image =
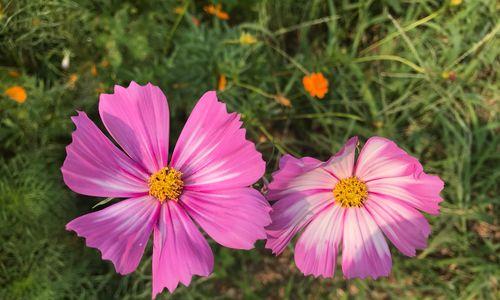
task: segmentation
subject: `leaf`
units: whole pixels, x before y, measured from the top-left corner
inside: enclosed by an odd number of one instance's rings
[[[106,204],[114,199],[113,197],[109,197],[99,202],[92,207],[92,209],[99,206]]]

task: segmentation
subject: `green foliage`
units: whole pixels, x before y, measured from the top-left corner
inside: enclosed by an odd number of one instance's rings
[[[117,275],[109,262],[101,260],[98,250],[85,248],[83,240],[64,230],[65,222],[89,211],[102,199],[78,196],[65,187],[59,171],[73,127],[70,118],[78,110],[85,110],[100,127],[97,111],[98,93],[111,91],[114,84],[127,84],[131,80],[159,85],[168,97],[171,110],[171,136],[176,139],[194,103],[205,90],[217,88],[219,75],[227,77],[227,88],[218,94],[232,110],[243,114],[248,137],[256,142],[268,162],[268,180],[283,152],[326,159],[338,150],[349,136],[358,135],[364,140],[374,134],[388,137],[419,158],[428,172],[439,174],[446,183],[441,215],[430,219],[433,229],[428,248],[408,259],[393,249],[393,271],[390,277],[377,280],[344,280],[339,268],[334,279],[316,279],[304,276],[294,267],[292,246],[277,259],[259,243],[254,251],[234,251],[210,243],[216,254],[215,273],[207,278],[196,278],[189,288],[180,287],[172,297],[165,292],[158,298],[194,299],[211,298],[236,299],[405,298],[494,299],[499,297],[499,220],[500,142],[499,43],[498,4],[491,0],[472,0],[453,7],[446,1],[218,1],[231,17],[227,22],[205,13],[202,8],[209,2],[137,1],[2,0],[0,8],[0,209],[0,299],[149,299],[151,290],[151,246],[147,251],[137,271],[125,277]],[[322,72],[329,81],[329,93],[321,100],[310,97],[301,84],[305,72]],[[12,85],[22,85],[29,95],[22,105],[8,98],[3,92]],[[240,43],[242,33],[249,33],[258,40],[255,44]],[[284,106],[275,100],[278,94],[291,100],[291,107]],[[70,58],[69,68],[63,68],[61,62],[66,54]],[[17,71],[21,76],[14,76],[8,71]]]

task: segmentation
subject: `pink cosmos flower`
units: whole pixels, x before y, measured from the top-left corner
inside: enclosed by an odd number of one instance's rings
[[[127,198],[102,210],[84,215],[68,223],[66,228],[85,238],[88,246],[100,249],[103,258],[112,261],[118,274],[129,274],[137,268],[151,233],[153,237],[152,288],[153,298],[166,287],[172,293],[180,282],[188,286],[193,275],[208,276],[212,271],[214,258],[208,243],[196,226],[195,222],[220,244],[235,249],[251,249],[256,240],[266,238],[264,227],[270,223],[270,206],[261,194],[250,186],[263,176],[265,164],[253,143],[245,139],[245,129],[241,128],[240,116],[235,113],[228,114],[224,103],[219,102],[215,92],[208,92],[203,95],[194,108],[182,131],[169,161],[168,157],[169,139],[169,110],[166,98],[159,88],[150,84],[142,86],[132,82],[128,88],[115,85],[114,94],[101,94],[99,104],[100,116],[106,128],[123,151],[116,147],[82,111],[72,119],[76,126],[72,142],[67,148],[67,156],[62,169],[64,181],[75,192],[89,196]]]
[[[415,249],[424,249],[431,228],[419,210],[432,214],[439,214],[440,192],[445,184],[439,177],[426,174],[418,161],[401,149],[392,141],[379,137],[372,137],[366,143],[355,163],[355,152],[358,141],[357,137],[352,137],[338,153],[325,162],[309,157],[298,159],[286,154],[280,161],[280,169],[273,174],[273,180],[269,186],[268,200],[275,201],[271,214],[272,224],[267,227],[268,239],[266,246],[276,254],[281,253],[294,235],[303,230],[296,244],[294,257],[296,265],[306,275],[333,277],[340,245],[342,242],[342,270],[346,278],[388,276],[392,266],[391,255],[384,235],[406,256],[415,256]]]

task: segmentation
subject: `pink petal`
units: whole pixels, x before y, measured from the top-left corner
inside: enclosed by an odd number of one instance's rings
[[[391,270],[392,263],[390,253],[384,237],[381,231],[367,210],[364,208],[350,208],[346,210],[343,239],[342,262],[342,270],[346,278],[365,278],[369,276],[375,279],[380,276],[388,276]]]
[[[73,140],[71,144],[66,147],[67,156],[61,169],[64,181],[69,188],[78,193],[92,196],[105,197],[134,197],[146,194],[148,193],[147,179],[148,175],[142,170],[140,166],[133,161],[116,147],[112,143],[87,116],[84,112],[78,112],[78,116],[71,117],[77,128],[72,136]]]
[[[180,282],[187,286],[190,284],[192,275],[208,276],[213,271],[213,254],[207,242],[180,205],[174,201],[167,201],[162,205],[158,224],[154,229],[153,268],[153,298],[166,287],[170,292],[174,291]]]
[[[361,151],[356,165],[355,172],[356,176],[366,182],[381,178],[405,176],[422,168],[417,159],[409,155],[390,140],[380,137],[371,137],[366,143]]]
[[[332,193],[334,187],[338,180],[329,172],[321,166],[301,174],[295,177],[286,179],[289,181],[273,178],[273,182],[278,179],[279,185],[279,189],[274,189],[271,182],[267,196],[268,200],[277,200],[288,195],[300,193],[304,193],[309,191],[326,192]]]
[[[237,188],[251,185],[261,178],[265,170],[265,163],[262,159],[262,155],[257,151],[253,143],[245,139],[245,129],[241,128],[242,123],[238,114],[234,113],[227,113],[225,104],[218,101],[215,92],[207,92],[201,98],[194,108],[178,140],[171,159],[171,165],[176,169],[182,172],[186,190],[204,191],[213,190]]]
[[[325,164],[324,168],[333,174],[338,179],[348,178],[353,176],[354,163],[355,159],[355,152],[358,141],[358,137],[351,137],[347,142],[342,149],[329,159]]]
[[[239,249],[252,249],[256,240],[266,238],[266,233],[264,227],[271,222],[269,214],[271,208],[268,203],[260,193],[254,189],[250,188],[236,188],[238,189],[224,190],[213,192],[207,192],[185,191],[181,198],[181,203],[191,217],[216,241],[220,244],[227,247]]]
[[[283,251],[294,235],[311,222],[319,212],[329,205],[333,204],[333,195],[332,191],[320,192],[313,190],[311,191],[291,194],[278,200],[272,207],[271,216],[272,224],[267,227],[267,231],[268,239],[266,243],[266,248],[271,249],[274,254],[279,254]]]
[[[328,205],[333,203],[333,188],[338,180],[329,172],[323,168],[324,163],[318,160],[306,157],[307,158],[297,159],[289,155],[284,155],[280,161],[280,169],[273,173],[273,180],[269,185],[269,191],[266,197],[268,200],[275,201],[271,213],[272,224],[266,228],[268,237],[266,248],[272,249],[273,253],[278,254],[282,252],[293,237],[298,232],[303,228],[321,211]]]
[[[415,256],[415,249],[421,249],[426,248],[427,238],[430,233],[430,227],[426,219],[421,213],[402,202],[398,200],[384,197],[375,194],[371,194],[365,204],[366,208],[384,233],[399,250],[404,254],[408,256]]]
[[[297,267],[306,275],[313,275],[314,277],[323,276],[324,278],[333,277],[336,265],[336,259],[338,251],[338,246],[342,239],[345,210],[339,206],[332,204],[319,213],[303,232],[295,247],[295,252],[294,256]]]
[[[66,225],[66,229],[75,231],[77,235],[86,239],[87,246],[99,249],[102,254],[102,258],[112,261],[117,272],[123,275],[133,272],[137,268],[154,225],[157,221],[159,209],[159,202],[155,199],[148,196],[126,199],[102,210],[84,215],[73,220]]]
[[[375,193],[387,197],[396,198],[413,207],[431,214],[439,214],[439,203],[443,200],[439,195],[444,186],[444,182],[437,176],[429,175],[423,172],[421,172],[402,177],[394,177],[377,179],[367,182],[367,185],[369,193]]]
[[[120,86],[115,86],[114,94],[101,94],[99,104],[99,112],[104,124],[109,132],[131,158],[140,164],[151,174],[166,166],[168,161],[169,125],[169,110],[167,101],[165,96],[159,88],[151,84],[145,86],[141,86],[132,81],[127,89]]]
[[[301,158],[299,159],[287,154],[281,157],[279,164],[279,169],[272,174],[273,179],[268,188],[273,191],[286,189],[290,180],[321,165],[323,163],[315,158],[307,157]]]

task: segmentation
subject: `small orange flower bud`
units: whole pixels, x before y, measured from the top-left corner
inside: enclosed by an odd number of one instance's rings
[[[98,72],[95,64],[92,64],[90,70],[90,74],[91,72],[92,76],[96,77],[98,74]]]
[[[444,80],[445,79],[452,81],[455,81],[456,79],[456,73],[453,71],[445,71],[443,72],[442,72],[441,76]]]
[[[100,66],[103,68],[107,68],[109,65],[109,61],[105,59],[100,62]]]
[[[287,98],[282,95],[278,94],[279,95],[275,95],[275,97],[274,97],[277,102],[286,107],[291,107],[291,101]]]
[[[10,70],[9,72],[8,70],[8,75],[13,78],[16,78],[20,76],[20,73],[18,71],[14,70]]]
[[[72,88],[74,87],[78,79],[78,75],[76,73],[72,73],[69,77],[68,81],[68,85]]]
[[[227,81],[226,76],[223,74],[222,73],[219,77],[218,86],[218,90],[220,91],[224,91],[226,89]]]

